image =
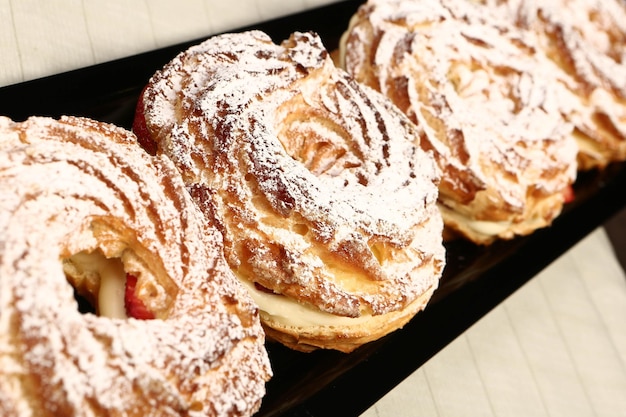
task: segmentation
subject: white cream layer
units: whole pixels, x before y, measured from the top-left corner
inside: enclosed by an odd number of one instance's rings
[[[126,274],[121,260],[117,258],[107,258],[103,255],[97,252],[87,253],[82,252],[78,254],[73,255],[70,259],[78,268],[86,274],[94,274],[100,277],[100,286],[97,299],[98,303],[98,314],[105,317],[125,319],[127,316],[124,302],[125,296]]]
[[[271,316],[273,320],[282,325],[300,327],[325,326],[356,326],[371,319],[371,314],[365,314],[356,318],[335,315],[311,308],[285,296],[265,292],[257,289],[252,282],[241,279],[243,283],[255,302],[263,312]]]

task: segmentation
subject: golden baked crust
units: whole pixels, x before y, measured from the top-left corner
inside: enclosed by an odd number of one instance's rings
[[[293,303],[288,309],[308,308],[301,314],[334,318],[363,318],[402,310],[437,286],[445,260],[441,236],[442,222],[436,206],[438,172],[432,158],[418,148],[421,132],[379,94],[358,84],[334,66],[317,35],[297,32],[278,46],[266,34],[254,31],[217,36],[184,52],[152,78],[138,107],[135,129],[149,147],[152,141],[177,164],[198,205],[210,216],[217,219],[225,238],[226,257],[238,277],[251,284],[251,292],[279,294]],[[351,349],[359,345],[359,339],[341,341],[332,324],[318,324],[316,332],[322,338],[317,347],[343,349],[343,343],[352,343]],[[262,315],[263,324],[282,333],[267,314]],[[374,339],[394,329],[394,325],[371,334]],[[305,349],[314,344],[315,336],[310,336]],[[274,302],[260,308],[267,313]]]
[[[19,124],[3,117],[0,121],[0,338],[0,415],[5,416],[192,416],[251,415],[258,408],[271,372],[257,308],[230,271],[222,255],[220,235],[203,217],[191,201],[175,168],[167,158],[148,156],[137,144],[134,135],[120,128],[86,119],[66,117],[56,120],[33,117]],[[97,291],[105,277],[81,274],[73,259],[76,254],[90,254],[122,263],[124,272],[137,278],[134,296],[157,318],[152,320],[120,319],[79,312],[71,283],[85,291]]]
[[[533,41],[507,22],[464,0],[414,1],[371,0],[360,7],[340,41],[339,64],[358,80],[382,92],[427,133],[421,146],[434,152],[442,172],[439,202],[447,227],[477,243],[488,244],[499,238],[506,239],[530,233],[540,227],[547,226],[561,212],[565,193],[576,177],[576,144],[570,136],[572,126],[565,122],[558,106],[558,91],[552,87],[549,65],[535,56]]]
[[[564,114],[575,127],[574,134],[579,146],[578,165],[581,170],[603,168],[611,162],[626,160],[626,55],[626,3],[622,0],[562,0],[545,2],[521,0],[483,0],[484,4],[521,28],[537,35],[541,51],[554,63],[553,72],[563,87],[565,96],[560,102]]]

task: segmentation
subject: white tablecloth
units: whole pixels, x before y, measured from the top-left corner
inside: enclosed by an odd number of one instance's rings
[[[230,30],[254,23],[294,13],[338,1],[332,0],[141,0],[0,0],[0,86],[11,84],[102,62]]]

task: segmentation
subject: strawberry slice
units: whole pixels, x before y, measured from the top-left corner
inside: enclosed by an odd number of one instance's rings
[[[137,102],[135,115],[132,126],[132,130],[135,135],[136,136],[141,147],[151,155],[155,155],[157,152],[157,145],[152,139],[151,135],[147,127],[144,111],[143,90]]]
[[[272,290],[266,287],[265,287],[260,284],[256,282],[254,282],[254,287],[258,290],[265,293],[272,294],[279,294]]]
[[[149,310],[139,298],[137,298],[136,293],[137,277],[130,274],[126,274],[125,296],[124,300],[126,312],[128,316],[136,319],[145,320],[154,319],[155,317],[153,312]]]
[[[564,203],[569,203],[573,201],[575,197],[574,191],[572,186],[570,185],[569,185],[562,191],[564,199]]]

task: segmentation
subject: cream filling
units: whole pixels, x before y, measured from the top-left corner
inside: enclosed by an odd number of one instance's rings
[[[272,320],[284,326],[304,327],[323,326],[327,327],[340,326],[357,326],[368,321],[373,317],[369,314],[365,314],[359,317],[355,318],[339,316],[311,308],[285,296],[274,294],[259,290],[251,282],[242,279],[242,281],[255,302],[259,307],[262,312],[270,316]]]
[[[496,237],[509,230],[513,223],[510,221],[498,221],[476,220],[472,220],[456,211],[452,209],[440,204],[439,207],[445,218],[452,219],[472,230],[478,233],[488,237],[492,236]]]
[[[512,223],[508,221],[489,221],[469,220],[465,222],[470,228],[481,234],[489,236],[497,236],[501,233],[505,232],[511,227]]]
[[[583,134],[578,134],[574,136],[579,149],[579,153],[585,154],[590,156],[596,159],[602,159],[602,153],[598,150],[600,145],[595,141],[587,136]]]
[[[97,298],[98,304],[98,314],[103,317],[124,319],[127,318],[126,309],[124,303],[125,296],[126,276],[123,264],[119,258],[106,258],[103,254],[95,253],[81,253],[74,255],[69,259],[85,274],[94,274],[100,277],[100,286]]]

